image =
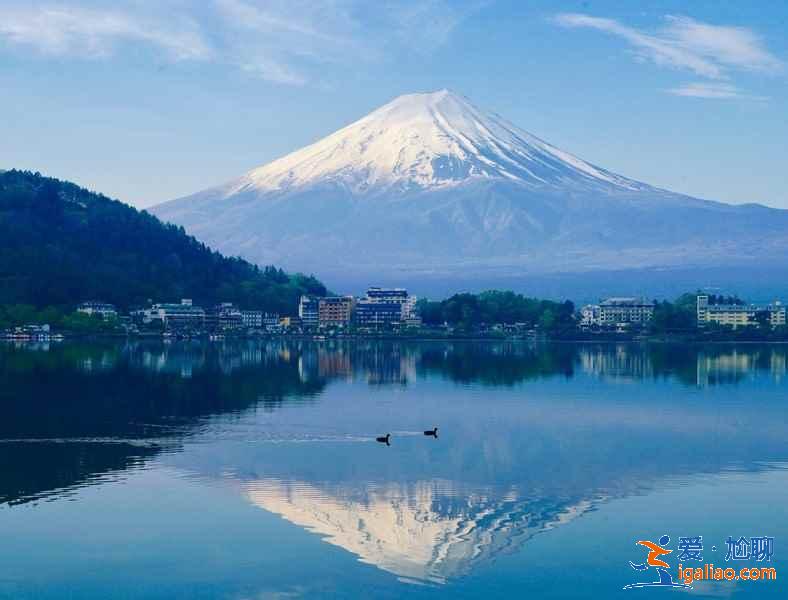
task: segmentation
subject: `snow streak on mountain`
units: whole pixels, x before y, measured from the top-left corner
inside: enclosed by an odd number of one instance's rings
[[[456,279],[473,288],[473,282],[541,273],[698,266],[741,266],[770,257],[783,261],[788,244],[788,212],[751,204],[736,206],[701,200],[659,189],[610,172],[559,149],[494,114],[480,110],[462,96],[443,90],[432,93],[403,95],[326,138],[254,170],[229,183],[155,207],[152,212],[179,225],[217,249],[261,263],[277,263],[291,269],[313,272],[340,286],[350,273],[360,282],[371,276],[379,283],[403,283],[420,278]]]

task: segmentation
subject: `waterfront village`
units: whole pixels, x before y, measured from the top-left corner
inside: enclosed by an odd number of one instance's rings
[[[203,337],[215,341],[231,336],[297,335],[317,338],[373,335],[450,336],[457,330],[449,322],[425,324],[420,315],[416,297],[403,288],[369,287],[363,297],[345,296],[300,296],[296,315],[282,315],[256,310],[243,310],[230,303],[221,303],[206,309],[185,298],[176,303],[151,303],[146,307],[120,314],[114,305],[99,301],[87,301],[75,307],[75,313],[106,324],[104,331],[125,335],[160,336],[166,339]],[[640,297],[612,297],[571,312],[572,329],[585,339],[628,336],[635,339],[649,327],[661,303]],[[779,301],[765,305],[748,304],[737,298],[698,293],[695,297],[694,327],[698,330],[732,331],[743,328],[786,329],[786,307]],[[473,331],[462,331],[467,337],[483,337],[536,339],[546,336],[539,323],[503,322],[478,324]],[[56,341],[64,339],[64,332],[56,331],[47,324],[27,324],[0,331],[0,339],[24,341]]]

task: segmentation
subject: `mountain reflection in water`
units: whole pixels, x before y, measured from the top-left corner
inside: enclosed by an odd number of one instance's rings
[[[787,349],[781,346],[606,345],[357,341],[323,342],[275,340],[221,343],[179,342],[70,343],[48,346],[0,346],[0,503],[11,505],[72,494],[80,488],[113,480],[156,463],[196,478],[229,485],[254,504],[401,578],[440,584],[468,573],[502,553],[515,551],[533,536],[581,516],[607,500],[642,493],[691,477],[734,469],[754,471],[776,467],[788,459],[788,422],[783,397]],[[391,448],[374,445],[374,434],[394,433]],[[440,439],[424,438],[423,429],[440,426]]]
[[[244,490],[252,503],[324,538],[328,542],[357,555],[362,562],[374,565],[405,580],[443,584],[450,578],[468,574],[477,565],[488,561],[502,553],[515,550],[536,533],[568,521],[589,509],[590,503],[562,506],[524,499],[519,490],[456,490],[451,482],[420,481],[409,484],[390,483],[361,490],[337,486],[325,490],[308,483],[269,479],[246,483]]]

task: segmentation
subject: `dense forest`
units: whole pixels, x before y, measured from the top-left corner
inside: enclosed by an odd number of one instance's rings
[[[678,297],[674,302],[654,300],[654,314],[649,326],[651,333],[677,333],[693,331],[697,328],[697,312],[696,308],[697,296],[700,292],[695,293],[685,293]]]
[[[243,308],[255,308],[285,314],[295,314],[299,296],[303,293],[325,296],[326,288],[312,276],[291,275],[273,267],[260,268],[241,259],[224,257],[189,235],[180,227],[163,223],[150,214],[75,185],[35,173],[13,170],[0,173],[0,305],[22,305],[40,310],[49,307],[64,311],[85,300],[99,300],[113,303],[122,309],[145,305],[149,300],[163,302],[189,298],[206,307],[218,302],[232,302]]]
[[[537,326],[546,331],[553,331],[574,327],[574,304],[568,301],[562,303],[531,298],[509,291],[489,291],[478,294],[460,293],[442,301],[421,301],[418,306],[423,322],[427,325],[437,325],[445,323],[467,329],[472,329],[482,324],[506,324],[523,323],[531,327]]]

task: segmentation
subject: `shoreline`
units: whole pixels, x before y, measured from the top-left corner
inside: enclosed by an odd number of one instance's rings
[[[53,342],[118,340],[122,339],[157,340],[167,343],[189,341],[196,341],[208,343],[221,343],[227,341],[272,340],[296,340],[320,342],[335,341],[366,341],[371,340],[384,341],[419,342],[497,342],[539,344],[642,344],[731,345],[788,345],[788,340],[761,340],[719,339],[709,340],[659,336],[634,338],[630,337],[615,338],[611,337],[602,337],[598,339],[578,338],[554,338],[549,336],[529,337],[502,337],[465,335],[461,336],[439,336],[419,335],[413,336],[391,335],[369,335],[357,334],[337,336],[329,336],[305,334],[226,335],[221,339],[212,339],[205,335],[196,336],[166,337],[160,333],[140,334],[112,333],[81,333],[57,332],[56,337],[23,339],[10,337],[0,337],[0,342],[37,343],[49,343]]]

